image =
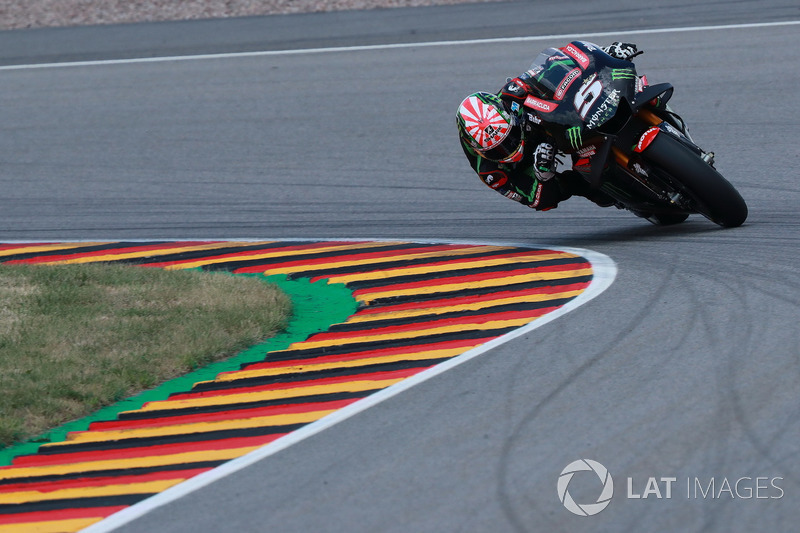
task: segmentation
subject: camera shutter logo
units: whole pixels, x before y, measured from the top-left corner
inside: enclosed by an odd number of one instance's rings
[[[575,514],[581,516],[591,516],[597,514],[607,507],[610,502],[613,495],[613,481],[612,477],[606,468],[598,462],[588,459],[581,459],[573,462],[566,466],[561,473],[558,480],[557,487],[559,499],[566,509]],[[597,499],[596,503],[579,504],[574,501],[568,490],[568,486],[574,474],[580,471],[593,471],[598,477],[603,485],[602,491]]]

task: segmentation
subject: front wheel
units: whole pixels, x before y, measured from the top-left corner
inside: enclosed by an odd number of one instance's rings
[[[658,134],[643,154],[649,161],[668,174],[671,181],[692,199],[698,211],[712,221],[724,227],[737,227],[744,223],[748,214],[747,205],[737,190],[720,174],[691,150],[672,137],[662,132]]]

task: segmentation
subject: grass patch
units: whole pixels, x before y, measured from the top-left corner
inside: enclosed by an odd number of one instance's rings
[[[194,271],[171,271],[111,264],[39,266],[0,266],[0,448],[28,439],[57,426],[207,364],[228,357],[285,329],[292,303],[278,288],[252,277]]]

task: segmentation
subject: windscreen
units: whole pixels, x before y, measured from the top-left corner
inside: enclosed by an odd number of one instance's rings
[[[559,100],[564,96],[558,92],[563,91],[562,84],[578,66],[574,60],[556,48],[548,48],[538,55],[531,65],[529,72],[530,78],[526,81],[535,87],[539,93],[539,97],[552,100]]]

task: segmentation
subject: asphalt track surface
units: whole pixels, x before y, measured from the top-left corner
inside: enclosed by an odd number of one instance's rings
[[[128,523],[119,531],[335,531],[746,530],[794,531],[800,515],[799,303],[797,133],[799,115],[791,100],[800,81],[796,25],[758,25],[800,20],[800,8],[789,2],[690,4],[676,1],[645,8],[635,2],[574,2],[570,14],[553,2],[519,3],[247,19],[221,22],[117,27],[120,39],[110,39],[110,28],[2,32],[3,52],[3,65],[279,49],[281,35],[293,35],[289,49],[562,34],[557,38],[146,62],[0,70],[3,134],[0,138],[0,240],[335,237],[458,240],[590,248],[613,258],[619,270],[615,283],[592,302],[549,324],[413,388],[262,461]],[[647,51],[636,63],[652,82],[670,81],[677,87],[673,103],[688,121],[697,142],[717,153],[717,168],[741,191],[751,210],[745,226],[726,231],[697,216],[674,228],[658,228],[623,212],[575,199],[548,213],[533,213],[489,191],[471,174],[457,144],[452,115],[462,97],[477,89],[496,90],[506,77],[520,73],[539,49],[568,41],[568,34],[604,43],[616,37],[593,33],[751,23],[753,27],[621,34]],[[559,503],[556,484],[563,467],[580,457],[600,461],[615,478],[615,496],[607,509],[592,517],[574,517]],[[576,478],[569,491],[578,502],[594,500],[601,489],[595,477]],[[649,478],[676,477],[670,500],[659,480],[661,498],[628,498],[627,493],[643,495]],[[686,493],[686,480],[700,480],[704,491],[713,477],[718,498]],[[740,482],[739,498],[719,489]]]

